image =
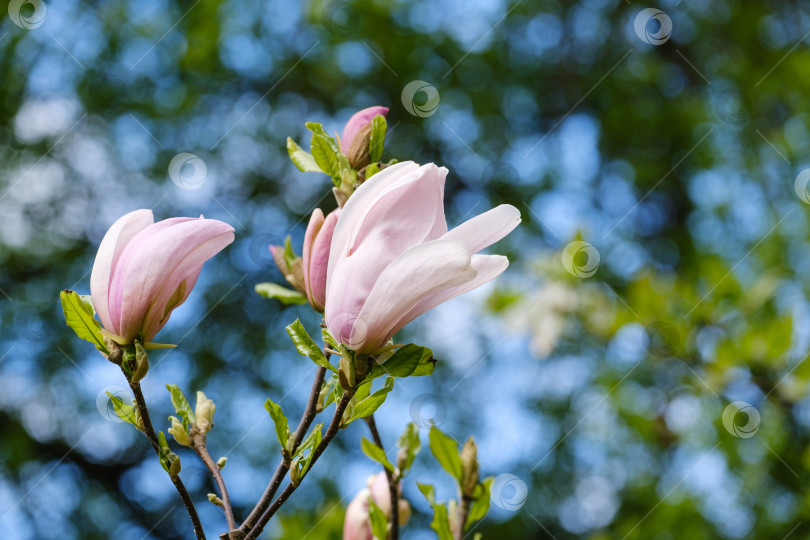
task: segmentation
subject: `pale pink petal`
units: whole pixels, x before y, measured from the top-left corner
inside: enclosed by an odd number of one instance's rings
[[[504,204],[472,218],[446,233],[440,238],[459,241],[465,244],[474,254],[501,239],[511,232],[521,221],[519,210],[510,204]]]
[[[381,272],[398,256],[408,249],[424,241],[435,226],[436,217],[443,207],[443,186],[447,170],[430,164],[422,167],[402,167],[401,174],[383,176],[389,169],[384,170],[358,189],[343,208],[332,242],[327,279],[326,313],[327,319],[336,314],[358,313]]]
[[[347,508],[344,521],[343,540],[373,540],[373,535],[371,531],[369,520],[368,500],[370,493],[368,489],[364,488],[355,497],[350,503]]]
[[[318,235],[324,223],[325,218],[323,212],[320,208],[316,208],[313,212],[311,216],[305,233],[302,257],[302,263],[304,283],[307,298],[312,305],[313,301],[313,295],[310,286],[310,267],[312,255],[311,254],[315,239]]]
[[[307,294],[311,304],[319,311],[323,311],[326,297],[326,282],[330,248],[333,235],[341,210],[337,208],[326,217],[316,237],[310,253],[309,261],[304,260],[304,267],[308,269],[308,278]]]
[[[108,230],[100,244],[94,263],[90,280],[91,295],[95,309],[104,328],[111,333],[117,333],[117,325],[112,322],[120,320],[120,312],[110,311],[109,292],[110,281],[119,256],[125,245],[138,233],[154,223],[152,211],[147,209],[142,209],[128,213],[117,220]]]
[[[373,106],[359,111],[352,116],[346,124],[341,139],[341,153],[347,154],[351,145],[352,141],[357,133],[377,115],[386,116],[389,110],[387,107],[377,106]]]
[[[120,257],[122,271],[114,274],[110,290],[121,294],[121,306],[122,318],[118,333],[129,340],[133,339],[142,328],[146,334],[145,339],[149,340],[167,319],[165,312],[166,304],[184,279],[188,285],[182,299],[188,296],[204,262],[234,240],[233,228],[225,223],[215,220],[177,218],[160,222],[136,235],[125,248]],[[172,222],[167,226],[163,224],[167,221]]]
[[[370,477],[367,482],[372,499],[377,506],[381,509],[386,516],[390,516],[391,506],[391,501],[389,483],[386,475],[383,471]]]
[[[475,278],[463,284],[448,288],[423,298],[400,319],[393,328],[389,338],[411,321],[422,314],[447,301],[460,295],[475,289],[493,279],[505,271],[509,264],[508,260],[505,256],[495,255],[472,255],[471,267],[477,271]]]
[[[327,323],[334,336],[340,336],[341,342],[362,353],[371,353],[382,347],[389,338],[396,323],[422,299],[439,291],[462,284],[475,278],[477,271],[470,266],[471,258],[469,251],[463,244],[455,241],[436,240],[414,246],[406,251],[385,268],[372,288],[355,320],[342,320],[339,314]]]

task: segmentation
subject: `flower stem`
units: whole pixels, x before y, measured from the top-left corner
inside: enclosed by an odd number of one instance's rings
[[[397,479],[394,477],[394,473],[385,468],[384,469],[388,481],[391,504],[390,506],[391,510],[389,520],[391,527],[389,538],[391,540],[398,540],[399,532],[399,513],[398,492]],[[374,443],[383,450],[382,440],[377,429],[375,420],[373,414],[365,418],[367,424],[370,430]]]
[[[195,431],[192,435],[192,440],[195,450],[199,456],[211,473],[219,489],[223,508],[228,525],[230,531],[236,528],[234,515],[228,492],[219,466],[214,462],[209,453],[206,446],[206,436]]]
[[[143,421],[144,432],[156,453],[160,456],[160,451],[157,437],[152,424],[141,388],[139,383],[130,381],[129,384],[135,398],[136,405]],[[179,494],[185,506],[193,525],[197,540],[206,540],[205,534],[195,507],[188,492],[179,476],[169,476]]]

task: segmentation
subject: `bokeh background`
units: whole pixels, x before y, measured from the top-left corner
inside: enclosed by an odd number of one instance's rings
[[[278,461],[278,448],[263,402],[269,396],[298,418],[315,368],[292,349],[283,328],[299,316],[314,331],[319,321],[303,307],[284,307],[253,293],[254,283],[283,280],[267,250],[290,233],[297,246],[312,208],[333,208],[327,176],[297,172],[286,156],[285,137],[307,144],[304,121],[320,121],[334,133],[356,109],[378,104],[391,107],[385,156],[448,166],[447,211],[451,226],[504,201],[520,207],[524,223],[493,250],[510,256],[512,266],[496,283],[447,304],[417,321],[400,337],[433,347],[439,363],[433,377],[400,381],[377,418],[389,450],[407,422],[435,423],[459,440],[475,436],[484,473],[500,478],[490,515],[476,530],[486,538],[545,539],[805,538],[810,534],[808,352],[810,346],[808,213],[810,56],[810,7],[800,2],[663,1],[659,4],[601,0],[282,1],[228,0],[13,0],[0,25],[0,529],[5,539],[189,539],[188,518],[144,438],[109,416],[103,390],[125,393],[122,375],[65,326],[57,298],[63,288],[89,293],[89,274],[97,245],[112,221],[135,208],[152,208],[157,218],[203,214],[233,224],[237,241],[207,264],[191,297],[174,315],[159,337],[180,347],[155,353],[144,387],[156,424],[165,431],[171,410],[165,383],[206,392],[218,405],[210,453],[230,458],[224,473],[241,517],[259,496]],[[376,468],[358,449],[366,427],[359,423],[344,431],[264,536],[268,538],[339,538],[344,506]],[[430,539],[428,508],[413,481],[436,483],[440,500],[454,496],[452,483],[424,450],[403,489],[416,511],[403,539]],[[222,512],[204,500],[214,487],[192,454],[180,450],[185,478],[212,538],[224,528]],[[169,163],[183,152],[183,167],[169,175]],[[421,91],[402,91],[414,80]]]

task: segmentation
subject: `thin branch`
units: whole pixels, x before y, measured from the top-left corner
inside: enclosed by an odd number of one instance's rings
[[[456,540],[462,540],[464,536],[465,527],[469,514],[471,508],[472,498],[466,495],[462,495],[460,504],[457,509],[457,513],[458,517],[457,521],[458,525],[454,536]]]
[[[196,452],[209,470],[214,478],[220,492],[220,497],[222,501],[222,505],[228,525],[229,531],[235,529],[236,525],[233,511],[229,496],[221,470],[211,457],[206,446],[206,437],[195,430],[192,435],[192,440]]]
[[[356,391],[353,389],[344,392],[340,401],[337,405],[332,421],[321,442],[314,450],[307,470],[307,474],[311,471],[313,466],[340,429],[342,422],[344,413]],[[280,495],[276,498],[255,526],[248,534],[244,540],[255,540],[261,533],[266,525],[276,512],[286,501],[298,487],[303,480],[303,476],[298,484],[291,482],[287,485]]]
[[[142,391],[139,383],[130,382],[130,387],[135,397],[136,404],[144,424],[144,432],[158,456],[160,455],[160,450],[157,436],[154,430],[148,411]],[[170,476],[171,480],[178,492],[185,506],[193,525],[197,540],[206,540],[205,534],[195,507],[193,502],[190,497],[188,492],[179,476]]]
[[[233,535],[234,539],[242,537],[250,532],[270,505],[272,500],[289,469],[288,459],[282,459],[262,496],[243,524],[239,528],[237,534]],[[318,367],[306,407],[294,435],[293,444],[293,454],[304,438],[317,413],[317,406],[320,392],[325,376],[326,368]],[[325,356],[329,359],[330,353],[325,350]]]
[[[385,468],[384,469],[388,481],[390,500],[391,502],[390,507],[391,509],[389,519],[391,527],[390,536],[390,540],[398,540],[399,532],[399,521],[398,516],[399,512],[398,499],[398,491],[397,480],[392,472]],[[376,423],[373,414],[365,418],[371,433],[374,443],[382,449],[384,449],[382,440],[376,426]]]

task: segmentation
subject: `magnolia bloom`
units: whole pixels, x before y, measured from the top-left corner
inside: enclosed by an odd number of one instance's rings
[[[347,508],[344,524],[343,540],[373,540],[369,519],[369,497],[383,511],[387,518],[391,513],[391,500],[388,483],[385,473],[379,473],[367,479],[367,487],[361,490],[350,503]],[[398,511],[399,525],[402,526],[406,524],[410,516],[410,504],[399,496],[398,501]]]
[[[400,329],[413,319],[445,301],[476,288],[493,279],[507,268],[508,261],[505,256],[476,254],[481,250],[504,237],[520,223],[520,212],[512,205],[501,205],[469,220],[448,232],[443,207],[443,192],[447,169],[431,164],[420,166],[413,162],[403,162],[384,169],[357,189],[343,208],[333,236],[327,275],[325,320],[328,328],[335,338],[360,353],[370,354],[380,349]]]
[[[369,154],[369,138],[371,130],[371,122],[374,117],[378,115],[386,116],[389,110],[388,108],[380,106],[374,106],[359,111],[352,116],[345,126],[341,140],[341,152],[347,156],[352,166],[359,169],[368,164]]]
[[[308,224],[303,245],[302,266],[305,293],[311,305],[319,312],[323,312],[325,303],[326,291],[327,269],[332,238],[341,210],[337,209],[325,217],[321,209],[316,209],[313,213]]]
[[[132,342],[138,336],[148,343],[166,323],[172,311],[186,300],[196,282],[204,262],[220,251],[234,240],[234,228],[220,221],[200,218],[172,218],[155,223],[151,210],[142,209],[126,214],[114,223],[101,242],[91,274],[91,294],[93,303],[103,327],[110,338],[122,345]]]

